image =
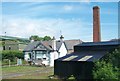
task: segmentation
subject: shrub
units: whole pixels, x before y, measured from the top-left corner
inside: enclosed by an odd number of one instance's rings
[[[112,64],[104,62],[105,61],[99,61],[95,63],[95,66],[93,72],[93,78],[97,80],[103,81],[108,80],[118,80],[118,69],[117,68],[113,68]]]
[[[106,62],[108,62],[112,64],[114,65],[112,66],[120,67],[120,47],[117,49],[116,49],[113,51],[109,53],[105,56],[106,57],[101,60],[104,60]]]
[[[6,50],[1,52],[2,56],[2,60],[5,59],[10,59],[8,60],[14,61],[16,57],[19,58],[23,59],[24,57],[23,52],[22,51],[10,50]]]
[[[120,79],[120,71],[119,73],[120,69],[120,47],[117,49],[116,49],[113,51],[109,53],[102,59],[96,62],[95,61],[95,66],[93,70],[93,75],[94,79],[99,79],[103,81],[107,79],[110,79],[108,80],[113,79]]]

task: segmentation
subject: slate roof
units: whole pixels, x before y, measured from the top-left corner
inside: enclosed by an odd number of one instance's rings
[[[28,46],[26,46],[26,48],[23,51],[32,51],[32,50],[40,50],[39,48],[36,48],[38,45],[42,44],[43,46],[45,46],[46,48],[50,50],[53,50],[53,48],[52,48],[52,41],[34,41],[34,42],[28,44]],[[66,46],[67,50],[70,50],[73,49],[73,46],[79,44],[82,42],[81,40],[65,40],[65,41],[60,41],[60,40],[56,41],[56,49],[59,50],[60,46],[62,45],[62,42],[65,44],[65,46]],[[41,50],[42,50],[42,49]]]
[[[62,45],[62,41],[57,41],[56,44],[56,49],[59,50],[61,45]]]
[[[47,48],[47,49],[52,50],[53,50],[52,45],[52,41],[35,41],[33,42],[28,44],[28,46],[26,46],[26,48],[22,51],[26,51],[39,50],[44,50],[46,49],[37,48],[35,48],[41,44]],[[57,41],[56,42],[56,49],[58,50],[60,47],[62,43],[63,42]]]
[[[75,47],[74,46],[82,43],[82,41],[78,39],[79,40],[75,39],[77,40],[66,40],[64,41],[66,46],[67,50],[71,50]]]
[[[52,50],[53,50],[52,45],[52,41],[41,41],[41,42],[47,49]]]
[[[31,51],[37,47],[40,43],[40,41],[35,41],[33,42],[28,44],[23,51]]]

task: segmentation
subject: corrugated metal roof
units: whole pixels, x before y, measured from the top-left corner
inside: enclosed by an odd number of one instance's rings
[[[78,46],[95,46],[108,45],[118,45],[119,44],[120,46],[120,41],[106,41],[104,42],[84,42],[81,44],[75,45]]]
[[[75,52],[67,55],[56,60],[63,61],[94,61],[98,60],[104,56],[107,52],[105,51],[84,51],[80,52]]]

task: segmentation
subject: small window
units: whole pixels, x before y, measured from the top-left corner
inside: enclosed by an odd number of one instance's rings
[[[46,60],[46,58],[43,58],[43,60]]]
[[[8,49],[11,50],[11,46],[10,45]]]

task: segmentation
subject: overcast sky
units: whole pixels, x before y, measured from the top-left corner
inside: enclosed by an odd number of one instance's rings
[[[19,37],[26,38],[30,37],[32,35],[37,35],[41,37],[46,36],[44,35],[55,36],[57,40],[60,36],[62,33],[64,37],[66,39],[80,39],[84,41],[92,41],[93,23],[93,6],[97,6],[96,5],[100,7],[100,11],[101,27],[101,37],[103,41],[112,39],[117,38],[118,38],[118,3],[116,2],[90,2],[87,0],[85,0],[89,2],[2,2],[1,7],[2,5],[2,12],[0,15],[2,15],[2,24],[1,22],[2,26],[0,29],[1,31],[2,29],[1,35],[4,35],[4,32],[6,32],[6,35]]]

